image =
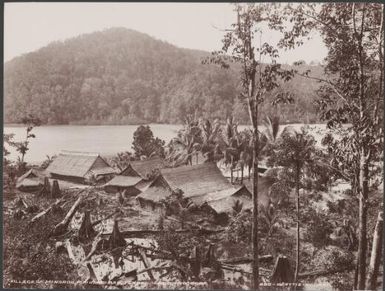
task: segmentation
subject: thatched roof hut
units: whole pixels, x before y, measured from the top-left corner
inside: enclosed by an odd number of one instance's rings
[[[230,213],[234,205],[238,200],[242,205],[242,209],[246,210],[247,209],[251,209],[252,205],[251,194],[245,186],[241,186],[243,187],[225,189],[225,190],[214,192],[198,196],[192,197],[190,198],[195,204],[200,205],[207,203],[211,208],[215,210],[216,213]]]
[[[145,180],[151,179],[155,171],[162,169],[165,167],[165,161],[162,159],[158,157],[154,157],[143,160],[135,161],[130,162],[130,163],[119,175],[126,176],[140,177]]]
[[[113,193],[122,191],[127,190],[129,190],[128,193],[136,194],[140,194],[140,190],[135,187],[142,179],[143,178],[138,177],[124,176],[118,175],[104,185],[104,189],[108,192]]]
[[[215,163],[205,163],[192,166],[181,166],[183,167],[165,169],[161,170],[161,175],[167,184],[172,189],[179,189],[183,191],[185,197],[191,197],[214,192],[231,188],[234,188],[222,174]]]
[[[43,185],[44,177],[44,172],[38,170],[38,169],[33,168],[29,170],[24,174],[17,179],[16,188],[21,191],[26,192],[32,192],[40,190]]]
[[[46,170],[51,176],[53,178],[57,179],[70,180],[70,181],[83,183],[92,178],[93,176],[97,181],[101,179],[106,178],[113,176],[116,172],[99,154],[95,153],[65,151],[59,154],[49,166]]]
[[[164,167],[165,164],[163,159],[157,157],[153,157],[145,160],[136,161],[132,161],[120,174],[116,176],[105,185],[105,190],[108,192],[116,192],[120,191],[129,190],[128,192],[132,194],[132,195],[137,194],[144,190],[154,179],[157,175],[156,171]]]
[[[214,163],[205,163],[192,166],[185,166],[161,170],[160,174],[148,188],[147,190],[137,196],[138,201],[143,208],[149,205],[153,208],[164,199],[169,196],[177,189],[183,190],[184,197],[188,198],[198,206],[200,206],[206,203],[218,213],[225,212],[232,207],[234,201],[238,199],[246,205],[246,201],[251,200],[251,195],[247,188],[242,186],[237,188],[233,187],[226,178],[222,176],[221,172]]]

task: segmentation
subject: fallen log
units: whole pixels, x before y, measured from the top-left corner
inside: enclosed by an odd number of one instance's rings
[[[147,272],[149,276],[152,281],[155,281],[155,279],[153,275],[150,263],[148,260],[148,259],[145,253],[142,249],[139,249],[139,253],[142,261],[144,265],[147,270]]]
[[[79,197],[68,212],[64,219],[59,223],[55,226],[51,233],[51,236],[56,236],[65,233],[72,218],[76,212],[79,205],[82,201],[83,197],[81,196],[79,196]]]
[[[160,271],[165,270],[169,271],[167,270],[174,268],[173,266],[164,266],[162,267],[158,266],[156,267],[152,267],[143,269],[137,272],[138,275],[149,271]]]
[[[85,258],[84,261],[85,261],[89,260],[96,251],[97,251],[99,242],[102,240],[100,234],[99,232],[92,243],[91,249],[89,253]]]
[[[303,279],[303,278],[312,277],[316,277],[325,276],[330,274],[341,273],[346,271],[350,271],[354,270],[354,266],[348,266],[348,267],[337,269],[332,269],[320,270],[303,273],[298,275],[298,278]]]
[[[237,257],[235,258],[223,260],[220,260],[221,263],[230,264],[244,264],[251,263],[253,259],[250,257]],[[267,263],[272,261],[273,260],[273,256],[271,255],[266,255],[262,256],[259,256],[259,257],[258,261],[260,262]]]
[[[31,219],[30,223],[33,223],[34,222],[41,217],[45,215],[54,207],[59,205],[64,199],[65,198],[62,198],[58,200],[50,206],[41,212],[39,213]]]

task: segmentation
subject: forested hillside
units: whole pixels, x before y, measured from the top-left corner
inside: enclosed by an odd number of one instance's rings
[[[6,63],[4,79],[5,95],[5,123],[16,123],[28,113],[36,114],[45,124],[131,124],[147,122],[178,123],[182,122],[187,114],[213,118],[218,117],[223,119],[232,114],[242,123],[246,123],[248,119],[246,108],[237,97],[238,76],[235,68],[225,70],[213,65],[203,65],[201,60],[210,54],[200,51],[179,48],[165,42],[157,40],[145,34],[122,28],[114,28],[103,31],[84,35],[61,42],[55,42],[37,51],[16,58]],[[313,104],[318,83],[301,77],[297,77],[285,84],[285,89],[294,92],[295,104],[278,107],[285,122],[318,122]],[[323,72],[320,66],[305,66],[301,69],[311,69],[313,75],[319,76]],[[278,109],[266,103],[262,108],[262,115]]]

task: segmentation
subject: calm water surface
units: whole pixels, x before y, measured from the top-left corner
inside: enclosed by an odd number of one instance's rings
[[[25,161],[32,163],[37,163],[45,160],[47,155],[51,156],[56,155],[62,150],[97,152],[106,156],[110,156],[123,151],[132,151],[133,134],[138,125],[88,126],[80,126],[64,125],[62,126],[43,126],[34,128],[33,131],[37,138],[31,140],[28,153],[26,154]],[[151,129],[155,137],[159,137],[167,142],[177,135],[177,131],[183,126],[179,125],[159,124],[150,124]],[[14,141],[22,141],[25,137],[25,127],[5,126],[4,133],[15,133]],[[11,152],[10,158],[15,160],[18,154],[10,148]],[[325,125],[312,125],[313,128],[320,129],[324,129]],[[294,127],[299,128],[303,124],[295,124]],[[239,126],[240,131],[247,126]],[[315,134],[317,140],[319,140],[318,134]]]
[[[112,126],[71,126],[65,125],[63,126],[42,126],[34,128],[32,132],[36,135],[36,139],[31,139],[28,152],[25,158],[27,162],[39,162],[46,159],[46,155],[52,156],[58,154],[62,150],[97,152],[103,155],[113,155],[119,152],[126,151],[132,151],[131,148],[133,140],[133,134],[138,126],[134,125]],[[179,125],[166,125],[154,124],[150,126],[155,136],[161,138],[167,142],[176,136],[177,130],[182,127]],[[25,137],[25,127],[6,127],[4,129],[4,133],[15,133],[14,141],[22,141]],[[17,155],[15,151],[11,151],[10,159],[16,159]]]

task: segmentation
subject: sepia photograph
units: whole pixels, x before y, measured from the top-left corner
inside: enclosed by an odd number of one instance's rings
[[[384,266],[383,182],[384,144],[384,5],[379,2],[312,3],[308,2],[221,3],[161,2],[8,2],[4,4],[3,47],[3,148],[2,243],[3,289],[248,290],[383,290]]]

